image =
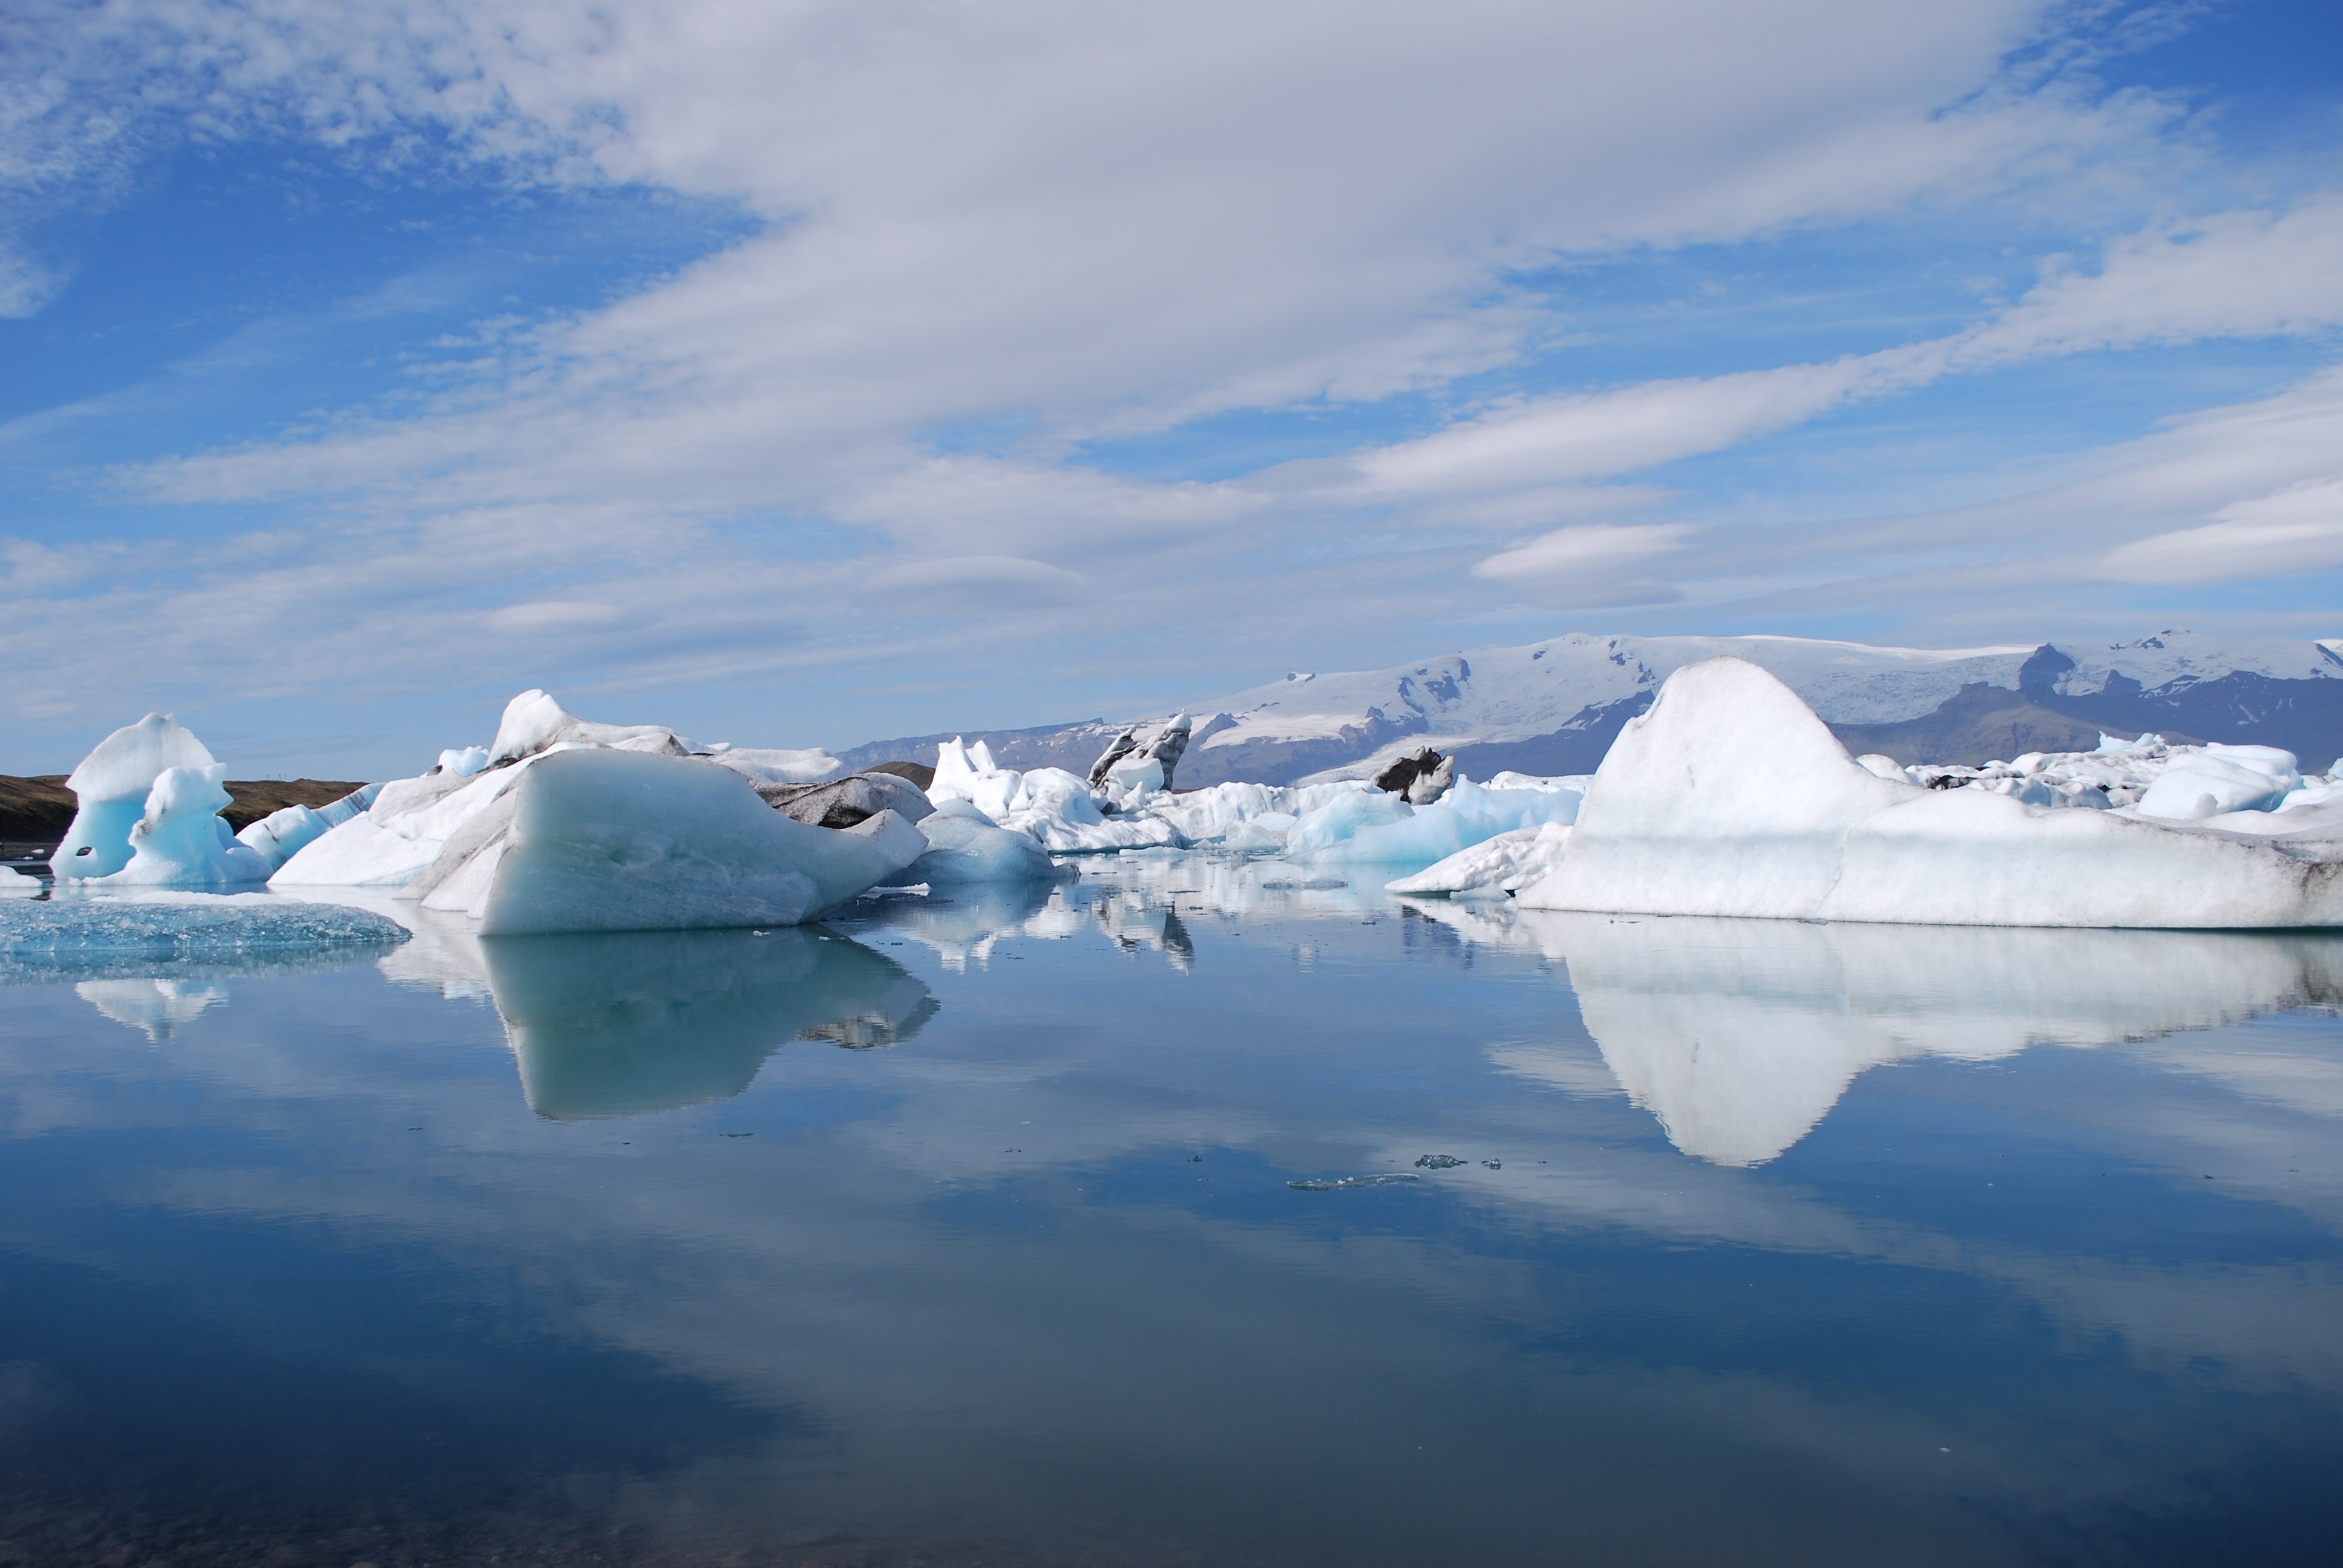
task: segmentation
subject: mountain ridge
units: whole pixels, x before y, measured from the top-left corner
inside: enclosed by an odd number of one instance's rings
[[[1178,778],[1183,785],[1248,779],[1268,783],[1368,776],[1392,757],[1424,745],[1456,755],[1464,771],[1482,778],[1504,769],[1546,774],[1592,771],[1626,721],[1647,708],[1669,673],[1698,659],[1729,654],[1765,667],[1794,688],[1855,752],[1882,751],[1902,761],[1981,762],[2032,750],[2089,749],[2103,733],[2281,746],[2319,769],[2343,750],[2343,639],[2221,639],[2175,629],[2121,644],[2074,640],[1946,649],[1920,649],[1772,636],[1641,638],[1574,632],[1528,645],[1467,650],[1371,671],[1302,672],[1186,708],[1197,723]],[[1085,769],[1128,724],[1094,719],[963,735],[985,739],[1003,767]],[[947,734],[876,741],[838,753],[849,769],[897,759],[930,761]],[[1169,717],[1158,712],[1128,721],[1143,725]]]

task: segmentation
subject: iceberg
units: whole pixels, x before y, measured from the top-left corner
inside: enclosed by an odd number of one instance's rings
[[[131,830],[146,814],[149,796],[157,779],[170,769],[201,771],[216,765],[210,751],[170,715],[149,713],[143,719],[108,734],[81,762],[65,781],[79,801],[77,812],[50,863],[59,880],[111,876],[124,869],[132,859]]]
[[[965,801],[950,799],[917,823],[930,847],[901,877],[905,884],[925,882],[932,885],[1051,880],[1071,873],[1052,860],[1048,851],[1031,835],[1000,828]]]
[[[1288,856],[1317,864],[1433,864],[1505,833],[1556,823],[1568,826],[1577,815],[1582,796],[1567,790],[1490,789],[1460,778],[1431,804],[1413,808],[1397,795],[1373,793],[1354,796],[1303,819],[1289,838]]]
[[[0,867],[0,898],[17,897],[36,897],[43,890],[43,885],[37,878],[25,875],[10,867]]]
[[[535,759],[469,777],[451,772],[438,772],[377,786],[369,806],[302,846],[268,879],[275,888],[323,887],[405,888],[433,869],[452,838],[474,818],[488,810],[534,762]]]
[[[1063,769],[1043,768],[1026,772],[999,768],[982,740],[966,746],[957,738],[940,746],[934,779],[926,793],[930,802],[940,806],[955,799],[970,805],[996,826],[1027,835],[1052,853],[1098,853],[1132,849],[1187,847],[1187,839],[1171,821],[1138,805],[1143,796],[1134,791],[1131,809],[1103,810],[1086,779]]]
[[[371,783],[347,796],[316,809],[297,803],[250,824],[236,835],[239,842],[261,855],[272,875],[296,853],[330,830],[367,811],[383,786]]]
[[[1386,890],[1396,894],[1463,898],[1504,898],[1559,867],[1573,830],[1568,822],[1550,820],[1537,827],[1513,829],[1454,853],[1420,872],[1385,883]]]
[[[1855,762],[1795,692],[1757,667],[1728,657],[1687,666],[1671,677],[1649,712],[1627,724],[1588,788],[1562,863],[1517,894],[1524,907],[1598,911],[1936,924],[2237,929],[2343,924],[2343,848],[2311,835],[2327,825],[2314,809],[2292,836],[2258,839],[2220,829],[2232,817],[2169,821],[2124,811],[2061,809],[1972,788],[1935,789],[1877,775]]]
[[[518,775],[508,825],[435,891],[467,889],[483,936],[796,925],[855,897],[912,864],[931,847],[917,827],[888,810],[842,831],[808,826],[769,808],[745,779],[709,759],[626,749],[588,748],[544,754]]]
[[[226,765],[215,763],[204,768],[170,767],[155,779],[139,819],[127,830],[131,857],[122,869],[106,877],[85,879],[86,884],[187,888],[265,882],[272,868],[263,855],[238,841],[217,813],[233,802],[222,785]]]

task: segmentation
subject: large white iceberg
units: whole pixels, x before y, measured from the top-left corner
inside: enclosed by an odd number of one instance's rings
[[[52,869],[60,880],[110,876],[124,869],[132,859],[131,830],[146,814],[149,796],[158,778],[173,768],[202,771],[216,765],[209,750],[170,715],[151,713],[135,724],[116,730],[101,740],[67,778],[66,786],[77,796],[77,813],[51,859]]]
[[[2343,854],[2318,808],[2302,813],[2300,832],[2257,839],[2220,830],[2227,818],[2168,823],[2122,810],[2049,809],[1972,788],[1932,789],[1858,765],[1796,695],[1769,673],[1736,658],[1716,658],[1677,670],[1646,715],[1629,723],[1593,779],[1561,865],[1518,893],[1523,906],[1562,910],[1967,925],[2247,928],[2343,924]]]
[[[844,830],[808,826],[770,809],[742,777],[708,759],[587,747],[544,755],[519,775],[508,827],[441,886],[478,888],[476,911],[483,936],[793,925],[844,902],[912,864],[931,847],[918,828],[888,810]]]
[[[836,770],[837,759],[818,749],[759,749],[698,745],[663,726],[603,724],[578,719],[541,689],[531,689],[507,704],[492,747],[446,750],[432,772],[376,787],[346,816],[339,802],[318,812],[326,829],[294,844],[268,879],[274,888],[353,887],[414,890],[417,900],[431,896],[488,839],[500,835],[510,818],[506,793],[525,770],[548,756],[582,749],[698,758],[726,769],[755,785],[810,783]],[[486,890],[484,886],[458,888],[441,898],[437,908],[468,908]]]

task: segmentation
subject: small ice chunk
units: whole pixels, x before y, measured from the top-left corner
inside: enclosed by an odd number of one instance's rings
[[[488,748],[475,746],[468,748],[446,749],[440,753],[437,765],[441,771],[462,777],[469,777],[484,769],[491,759]]]
[[[934,885],[1015,881],[1044,881],[1072,873],[1061,870],[1034,837],[994,826],[964,801],[950,800],[917,823],[930,846],[900,877],[905,884],[923,882]]]

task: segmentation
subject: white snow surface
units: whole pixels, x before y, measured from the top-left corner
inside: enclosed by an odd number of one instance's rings
[[[1878,776],[1855,762],[1793,690],[1756,666],[1727,657],[1688,667],[1673,676],[1649,713],[1629,724],[1593,779],[1561,865],[1519,892],[1526,908],[1967,925],[2248,928],[2343,924],[2343,849],[2332,842],[2335,817],[2317,801],[2297,814],[2300,827],[2256,840],[2227,829],[2239,813],[2179,824],[2121,810],[2058,809],[1971,787],[1936,789]]]
[[[1529,645],[1483,648],[1376,670],[1291,674],[1282,679],[1186,706],[1199,719],[1192,750],[1220,749],[1260,742],[1358,739],[1381,730],[1388,738],[1370,754],[1312,776],[1303,782],[1371,777],[1396,757],[1429,745],[1444,752],[1463,745],[1519,740],[1554,733],[1587,710],[1653,692],[1678,668],[1720,655],[1738,658],[1773,672],[1830,723],[1888,723],[1932,713],[1966,684],[1981,682],[2012,689],[2038,644],[1926,650],[1783,637],[1631,637],[1575,633]],[[2057,691],[2077,695],[2100,692],[2118,676],[2153,692],[2238,671],[2287,679],[2343,678],[2343,646],[2291,638],[2223,638],[2175,630],[2122,644],[2056,643],[2076,665],[2053,681]]]
[[[536,759],[471,777],[445,772],[382,784],[367,810],[327,831],[293,854],[269,879],[271,887],[347,887],[404,888],[433,866],[452,835],[498,799]]]
[[[845,901],[909,867],[931,847],[918,827],[886,810],[844,831],[807,826],[770,809],[742,777],[706,759],[660,755],[618,748],[588,747],[548,753],[519,775],[509,827],[493,850],[497,861],[478,910],[482,936],[794,925]]]
[[[700,746],[663,725],[610,725],[584,719],[568,712],[548,693],[536,688],[518,695],[507,705],[495,739],[481,763],[522,759],[561,746],[596,747],[678,756],[707,756],[758,782],[804,783],[820,781],[840,767],[836,759],[818,749],[743,749],[722,743]]]

